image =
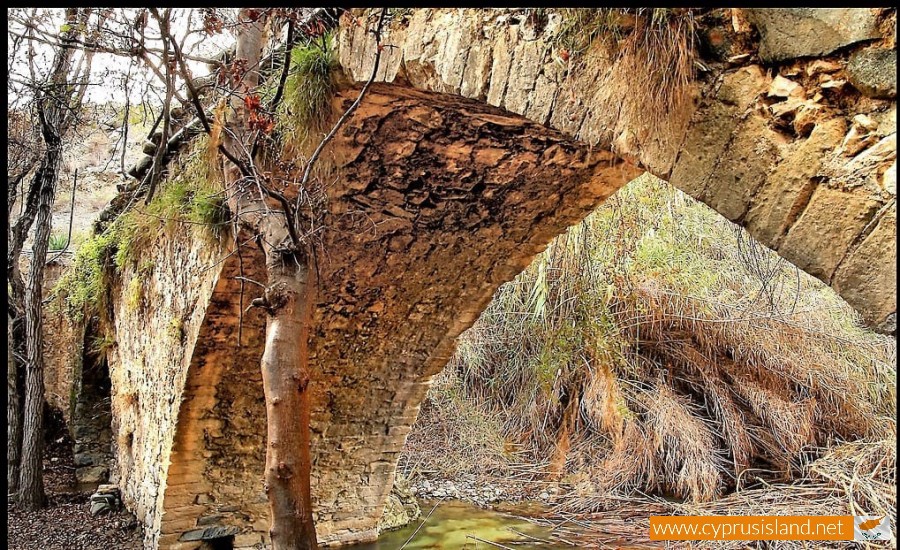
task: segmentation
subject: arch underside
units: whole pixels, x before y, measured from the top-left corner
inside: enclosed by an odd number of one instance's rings
[[[397,459],[432,378],[451,358],[457,336],[474,322],[497,288],[520,272],[545,245],[641,172],[606,151],[596,151],[553,130],[479,102],[391,85],[375,85],[337,140],[332,154],[339,164],[337,183],[328,190],[329,200],[318,264],[320,275],[318,303],[310,345],[312,373],[313,490],[320,540],[329,544],[372,539],[393,481]],[[259,361],[263,350],[265,319],[256,309],[244,310],[261,289],[246,280],[265,281],[263,258],[254,246],[227,257],[210,301],[189,368],[168,474],[159,547],[190,548],[215,535],[234,534],[239,544],[257,544],[267,531],[267,510],[262,481],[265,452],[265,411]],[[340,109],[354,98],[357,90],[347,90],[336,101]]]

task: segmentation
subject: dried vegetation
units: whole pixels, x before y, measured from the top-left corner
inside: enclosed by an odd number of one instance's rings
[[[664,498],[675,511],[697,513],[895,513],[896,374],[894,341],[860,328],[856,314],[824,284],[803,274],[707,208],[661,182],[646,175],[629,185],[583,222],[555,240],[519,277],[501,288],[478,322],[461,337],[455,358],[437,380],[406,450],[408,463],[450,477],[454,471],[489,471],[503,477],[528,462],[537,478],[558,480],[571,489],[562,508],[573,513],[601,512],[609,507],[609,495]]]

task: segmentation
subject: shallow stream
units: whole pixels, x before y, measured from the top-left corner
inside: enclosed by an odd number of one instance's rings
[[[462,549],[471,550],[490,550],[500,548],[555,550],[571,550],[572,546],[554,540],[550,529],[535,524],[511,514],[535,515],[535,510],[530,506],[521,509],[508,505],[504,507],[509,513],[480,508],[462,501],[443,501],[436,507],[434,501],[421,501],[422,517],[403,528],[382,534],[376,542],[351,546],[355,550],[413,550],[433,549],[450,550]]]

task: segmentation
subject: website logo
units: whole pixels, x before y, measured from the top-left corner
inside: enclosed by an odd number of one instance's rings
[[[854,540],[859,541],[887,541],[892,539],[891,527],[889,519],[887,515],[877,516],[854,516]]]

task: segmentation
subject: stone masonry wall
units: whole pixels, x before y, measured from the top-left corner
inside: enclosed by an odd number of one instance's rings
[[[606,152],[595,152],[548,129],[476,102],[394,86],[375,85],[329,154],[341,177],[331,189],[319,264],[320,286],[310,357],[312,368],[312,486],[317,529],[321,543],[336,544],[374,539],[393,480],[396,461],[432,375],[438,372],[452,353],[454,338],[473,322],[498,285],[516,275],[547,242],[638,173]],[[256,246],[247,246],[224,262],[189,364],[165,487],[159,547],[183,550],[200,548],[204,540],[233,535],[236,547],[251,547],[267,539],[268,515],[262,480],[265,452],[265,412],[259,362],[264,341],[265,318],[245,306],[259,294],[259,287],[239,280],[266,280]],[[349,88],[335,99],[336,109],[345,109],[359,91]],[[399,190],[407,190],[410,201],[397,201]]]
[[[876,329],[893,334],[896,323],[896,241],[891,237],[896,221],[896,13],[893,9],[714,9],[697,19],[697,73],[689,102],[672,106],[667,112],[647,113],[659,104],[648,99],[661,91],[632,86],[635,67],[616,55],[616,45],[598,39],[583,56],[563,58],[555,39],[563,20],[552,12],[545,22],[514,10],[420,9],[393,20],[377,79],[478,99],[559,130],[589,144],[609,147],[706,203],[806,271],[834,287]],[[340,63],[352,80],[368,80],[374,58],[373,37],[355,19],[367,15],[359,10],[344,16],[339,35]]]
[[[59,300],[52,300],[44,307],[43,316],[44,329],[45,395],[48,404],[61,412],[66,423],[71,426],[75,406],[76,386],[81,367],[83,348],[84,327],[79,323],[75,323],[62,313],[63,306]],[[57,262],[46,265],[44,279],[44,296],[49,298],[57,282],[67,266],[64,262]]]
[[[218,278],[222,257],[228,252],[209,238],[186,228],[177,228],[158,235],[143,252],[143,256],[122,274],[121,283],[114,293],[114,323],[115,344],[107,354],[112,385],[112,402],[114,445],[116,449],[116,469],[112,476],[121,489],[124,502],[144,525],[147,548],[156,548],[162,516],[162,503],[166,493],[167,473],[188,368],[214,285]],[[140,297],[123,298],[134,277],[140,288]]]

